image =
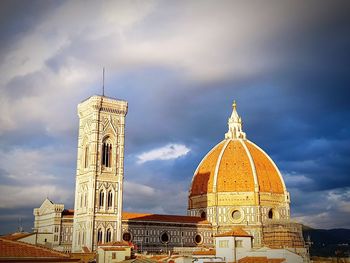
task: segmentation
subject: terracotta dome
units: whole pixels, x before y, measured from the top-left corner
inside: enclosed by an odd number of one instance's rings
[[[242,122],[236,111],[236,105],[234,102],[233,107],[233,111],[228,123],[229,125],[229,131],[225,134],[225,139],[215,146],[203,159],[200,163],[194,174],[190,191],[190,197],[211,193],[220,192],[262,192],[280,194],[285,193],[286,189],[283,179],[277,167],[270,157],[260,148],[252,142],[246,139],[245,133],[242,130]]]

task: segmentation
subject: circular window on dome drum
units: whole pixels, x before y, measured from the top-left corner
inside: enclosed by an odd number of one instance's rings
[[[164,243],[168,243],[170,241],[170,237],[168,233],[167,232],[163,232],[160,237],[161,242]]]
[[[233,208],[228,211],[228,216],[230,220],[234,223],[241,223],[244,218],[244,211],[240,208]]]
[[[129,242],[130,240],[131,242],[131,234],[128,232],[124,232],[126,233],[123,233],[122,239],[125,241]]]
[[[232,216],[233,220],[239,220],[241,217],[241,212],[239,210],[235,210],[232,212]]]
[[[201,244],[203,241],[203,239],[201,235],[199,234],[197,234],[194,239],[195,243],[197,244]]]

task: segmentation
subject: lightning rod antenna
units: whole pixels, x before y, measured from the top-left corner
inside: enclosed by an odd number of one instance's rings
[[[102,92],[102,96],[104,96],[104,89],[105,75],[105,69],[103,66],[103,81]]]

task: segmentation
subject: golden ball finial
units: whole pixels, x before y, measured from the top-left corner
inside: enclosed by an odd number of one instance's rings
[[[232,104],[233,109],[236,109],[236,101],[234,99],[233,106]]]

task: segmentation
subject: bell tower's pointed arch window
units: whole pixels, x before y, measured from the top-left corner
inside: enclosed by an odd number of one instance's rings
[[[102,145],[102,165],[106,167],[111,167],[112,161],[112,152],[113,146],[110,137],[108,137],[104,139]]]
[[[111,229],[107,229],[106,236],[106,243],[111,242]]]
[[[84,168],[87,168],[89,164],[89,147],[90,146],[86,145],[84,151]]]
[[[102,190],[100,190],[99,195],[99,204],[100,208],[104,207],[104,191]]]
[[[102,230],[100,227],[98,230],[97,238],[97,242],[100,243],[102,242],[102,237],[103,235]]]
[[[113,200],[113,194],[112,190],[110,190],[108,191],[107,200],[107,205],[108,209],[111,209],[112,208]]]

